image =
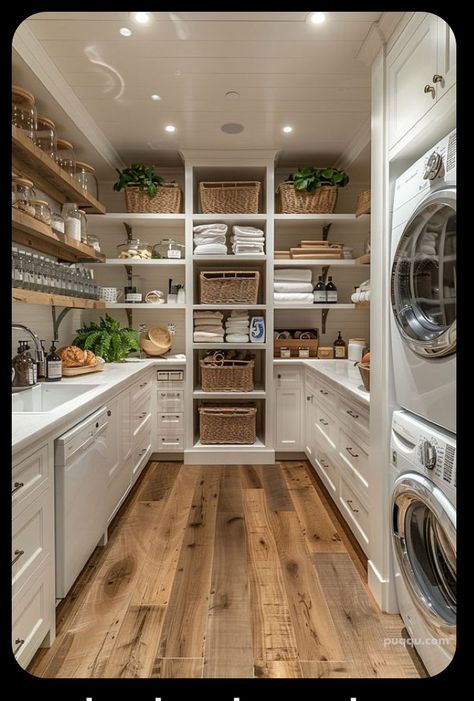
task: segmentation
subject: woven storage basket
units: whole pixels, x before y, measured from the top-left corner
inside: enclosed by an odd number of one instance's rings
[[[258,271],[216,271],[214,272],[206,271],[200,273],[200,304],[257,304],[259,280],[260,275]]]
[[[358,363],[357,367],[358,367],[364,386],[367,391],[370,391],[370,365],[359,363]]]
[[[261,187],[261,183],[257,181],[223,181],[219,182],[199,182],[199,190],[202,213],[258,213],[259,205],[259,198]]]
[[[338,187],[324,185],[319,188],[313,193],[296,190],[293,183],[289,182],[284,182],[279,185],[277,193],[277,208],[283,213],[295,214],[302,213],[333,213],[337,202]]]
[[[355,215],[357,217],[363,214],[369,214],[371,205],[371,191],[364,191],[359,194],[357,203]]]
[[[204,406],[199,407],[200,421],[200,439],[202,444],[251,444],[255,443],[256,437],[256,418],[257,408],[255,407]]]
[[[179,213],[181,202],[181,191],[178,184],[172,183],[168,183],[157,187],[157,192],[155,196],[150,197],[147,192],[137,187],[129,186],[125,187],[125,195],[127,210],[130,213]]]
[[[252,391],[254,388],[253,373],[254,369],[254,360],[223,360],[220,365],[213,361],[200,360],[202,390],[210,392],[225,391]]]

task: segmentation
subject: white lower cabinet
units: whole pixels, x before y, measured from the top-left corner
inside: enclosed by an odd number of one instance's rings
[[[277,419],[276,426],[275,449],[282,451],[300,451],[302,448],[302,389],[276,389],[276,413]]]
[[[183,452],[184,446],[184,370],[175,370],[157,371],[157,405],[156,434],[153,442],[154,450],[158,452]]]
[[[126,390],[108,403],[108,419],[109,423],[108,434],[110,438],[109,449],[110,462],[108,468],[107,495],[107,502],[108,524],[111,521],[129,490],[132,478],[131,457],[132,436],[130,408],[131,401],[130,390]]]

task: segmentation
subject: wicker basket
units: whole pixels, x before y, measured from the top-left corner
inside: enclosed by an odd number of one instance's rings
[[[313,193],[296,190],[293,182],[284,182],[279,185],[277,192],[277,209],[283,213],[294,214],[319,213],[333,213],[337,202],[338,187],[324,185],[319,188]]]
[[[202,390],[210,392],[225,391],[239,391],[244,392],[254,390],[253,372],[254,370],[254,360],[224,360],[219,363],[212,361],[200,360]]]
[[[258,213],[259,209],[259,198],[261,187],[261,183],[257,181],[222,181],[220,182],[199,182],[199,188],[201,211],[205,213]]]
[[[200,304],[257,304],[259,280],[260,275],[258,271],[216,271],[214,272],[206,271],[200,273]]]
[[[367,391],[370,391],[370,365],[365,364],[361,363],[358,363],[357,366],[359,370],[364,386]]]
[[[128,186],[124,189],[127,209],[128,213],[179,213],[181,202],[181,191],[178,184],[172,183],[168,183],[157,187],[157,194],[151,198],[146,191],[134,186]]]
[[[371,191],[364,191],[359,194],[357,203],[355,215],[357,217],[363,214],[369,214],[371,206]]]
[[[253,444],[256,440],[256,418],[257,408],[254,406],[249,407],[240,405],[239,407],[221,406],[205,406],[199,407],[200,421],[200,439],[202,444]]]

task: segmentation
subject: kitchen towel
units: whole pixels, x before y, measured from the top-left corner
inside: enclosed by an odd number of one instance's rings
[[[293,281],[306,282],[312,282],[312,271],[309,269],[296,269],[275,269],[274,274],[274,281],[281,282],[289,282]]]
[[[223,318],[223,313],[222,313],[218,311],[204,310],[202,311],[194,311],[193,315],[194,319],[205,318],[213,318],[222,320]]]
[[[235,333],[231,334],[226,335],[226,342],[233,343],[248,343],[249,341],[249,335],[245,334]]]
[[[201,244],[196,246],[194,250],[194,255],[227,255],[227,248],[225,244],[219,243],[208,243],[206,244]]]
[[[218,335],[221,335],[223,331],[223,327],[221,326],[209,325],[200,325],[194,327],[194,332],[209,332],[218,333]]]
[[[210,223],[209,224],[199,225],[193,227],[193,232],[198,234],[206,232],[210,230],[219,232],[225,235],[227,231],[228,227],[225,223]]]
[[[298,282],[290,281],[292,282],[274,282],[274,292],[313,292],[313,287],[312,283],[308,283]]]
[[[224,337],[223,333],[219,335],[220,334],[209,332],[194,332],[194,342],[224,342]]]
[[[235,237],[246,238],[246,237],[255,238],[259,238],[264,239],[264,231],[257,228],[251,227],[245,227],[236,225],[232,227],[232,232]]]
[[[274,292],[274,301],[277,303],[284,303],[313,304],[313,294],[307,293],[281,292],[283,293]]]

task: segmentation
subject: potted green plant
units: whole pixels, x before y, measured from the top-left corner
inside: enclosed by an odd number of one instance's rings
[[[349,178],[345,171],[334,168],[303,167],[298,169],[289,175],[287,181],[281,183],[277,191],[280,199],[282,213],[330,213],[334,212],[337,199],[338,188],[347,185]]]
[[[122,170],[116,169],[119,176],[113,187],[114,191],[124,190],[128,212],[165,213],[175,213],[179,212],[181,197],[180,187],[174,182],[165,182],[164,178],[156,173],[154,166],[141,163],[135,163]]]
[[[121,327],[119,322],[113,319],[110,315],[106,314],[105,319],[101,317],[98,324],[94,322],[88,325],[83,324],[81,328],[76,330],[77,337],[74,340],[73,344],[85,350],[92,350],[96,355],[101,357],[107,362],[121,362],[132,351],[139,351],[140,347],[138,333],[134,329]]]

